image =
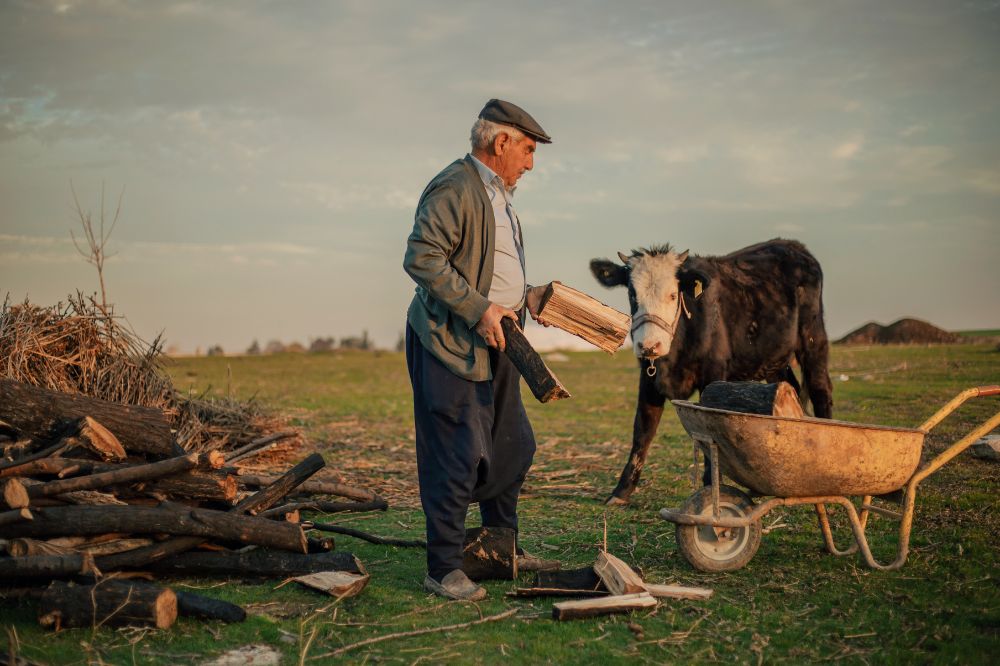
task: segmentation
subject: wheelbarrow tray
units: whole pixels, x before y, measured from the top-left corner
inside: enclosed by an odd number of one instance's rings
[[[925,432],[917,429],[865,425],[828,419],[776,417],[743,413],[705,407],[687,401],[673,400],[673,404],[685,429],[692,438],[705,445],[713,441],[718,447],[721,472],[757,494],[788,498],[834,495],[878,495],[894,491],[904,486],[915,472],[919,463]]]

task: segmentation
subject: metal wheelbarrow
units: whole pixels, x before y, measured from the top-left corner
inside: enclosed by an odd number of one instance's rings
[[[814,505],[827,551],[837,556],[859,552],[867,565],[880,570],[899,569],[907,559],[917,487],[919,483],[1000,424],[999,412],[923,466],[919,464],[925,435],[969,398],[1000,395],[1000,386],[986,386],[964,390],[918,428],[884,427],[824,419],[763,416],[705,407],[686,401],[672,400],[683,426],[694,442],[693,480],[698,481],[698,450],[711,462],[712,483],[695,492],[679,509],[661,509],[660,517],[675,524],[678,548],[695,569],[712,572],[737,570],[749,563],[761,543],[761,517],[779,506]],[[865,533],[870,512],[899,521],[898,549],[895,561],[883,565],[873,558]],[[835,545],[825,505],[842,505],[850,522],[854,541],[843,551]],[[902,496],[900,512],[872,505],[873,497],[892,493]],[[757,506],[745,491],[720,483],[720,474],[729,477],[758,496],[773,496]],[[862,496],[859,511],[847,496]]]

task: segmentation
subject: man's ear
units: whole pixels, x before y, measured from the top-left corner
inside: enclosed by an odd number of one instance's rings
[[[692,268],[686,265],[682,265],[677,274],[679,289],[693,298],[698,299],[709,286],[711,282],[711,278],[706,274],[698,269]]]
[[[493,147],[495,155],[498,156],[502,155],[509,147],[512,140],[509,134],[505,132],[499,132],[495,137],[493,143]]]
[[[628,284],[628,268],[623,265],[615,263],[607,259],[593,259],[590,263],[590,269],[597,281],[606,287],[624,286]]]

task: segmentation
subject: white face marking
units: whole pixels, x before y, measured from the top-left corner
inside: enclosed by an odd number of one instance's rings
[[[673,327],[679,307],[679,297],[677,271],[682,261],[674,251],[653,256],[645,255],[629,259],[631,285],[634,290],[638,307],[633,316],[633,322],[645,314],[656,316]],[[634,330],[633,337],[634,352],[638,358],[654,358],[665,355],[669,352],[672,341],[672,335],[661,327],[651,323],[644,323]]]

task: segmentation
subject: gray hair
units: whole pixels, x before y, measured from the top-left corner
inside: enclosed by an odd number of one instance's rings
[[[478,118],[471,129],[470,141],[473,150],[485,150],[489,148],[500,133],[507,133],[515,142],[519,142],[527,136],[518,129],[512,126],[500,124],[483,118]]]

